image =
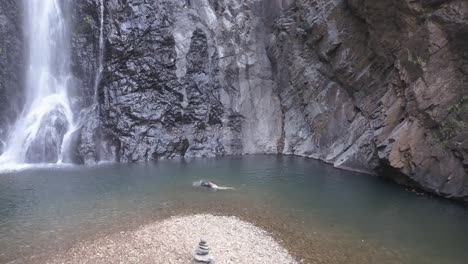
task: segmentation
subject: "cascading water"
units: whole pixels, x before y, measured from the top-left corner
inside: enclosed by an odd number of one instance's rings
[[[26,85],[25,89],[26,97],[25,105],[21,114],[13,128],[8,139],[5,152],[0,157],[0,164],[49,163],[56,163],[61,161],[66,154],[71,134],[77,127],[74,121],[74,116],[68,96],[69,83],[71,79],[70,60],[69,27],[64,18],[63,1],[55,0],[25,0],[24,3],[26,12],[25,25],[28,43],[28,67],[26,77]]]
[[[98,107],[98,87],[102,77],[103,68],[104,52],[104,4],[104,0],[99,0],[100,6],[100,15],[99,42],[99,53],[98,64],[98,68],[95,79],[94,92],[94,101],[93,103],[95,107]]]

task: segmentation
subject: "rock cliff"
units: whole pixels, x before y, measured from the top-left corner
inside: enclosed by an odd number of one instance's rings
[[[467,151],[466,146],[468,137],[466,124],[468,120],[467,58],[468,3],[464,1],[396,1],[374,0],[324,1],[302,1],[298,0],[293,7],[282,14],[275,22],[273,33],[267,40],[267,46],[272,64],[284,115],[284,148],[282,152],[313,157],[332,163],[337,167],[378,173],[406,184],[414,185],[441,195],[466,199],[468,193],[467,182]]]
[[[0,103],[0,151],[3,151],[4,146],[8,133],[16,118],[21,111],[21,106],[23,102],[21,95],[23,90],[23,82],[25,74],[24,54],[23,37],[22,18],[20,14],[22,14],[22,6],[20,1],[10,0],[6,0],[0,3]]]
[[[267,0],[108,0],[85,0],[72,4],[74,29],[72,38],[75,79],[74,109],[81,109],[82,129],[75,134],[72,161],[89,163],[107,160],[126,162],[178,157],[200,157],[262,153],[299,155],[322,160],[340,168],[376,174],[443,196],[468,200],[468,83],[468,2],[461,0]],[[7,21],[12,9],[4,8],[16,1],[6,1],[1,8],[4,33],[16,29]],[[12,68],[2,68],[0,97],[7,91],[4,84],[12,81],[2,76]],[[101,2],[104,8],[103,34],[104,50],[99,45],[101,25]],[[15,118],[5,111],[0,118],[3,130],[6,118]],[[102,56],[103,75],[98,74]],[[10,56],[22,56],[12,50]],[[1,53],[0,63],[6,65]],[[6,40],[1,38],[2,49]]]

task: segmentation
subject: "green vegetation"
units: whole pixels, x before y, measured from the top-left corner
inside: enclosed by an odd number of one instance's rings
[[[449,109],[449,115],[446,121],[441,124],[439,130],[439,134],[438,132],[439,139],[444,146],[448,146],[448,141],[457,135],[461,131],[468,128],[468,123],[461,118],[464,113],[468,112],[468,96],[464,96],[459,103],[452,105]]]
[[[85,16],[83,19],[83,20],[86,24],[91,25],[91,18],[89,16]]]
[[[408,55],[408,61],[413,64],[418,66],[423,67],[427,64],[426,63],[420,56],[413,56],[410,51],[411,50],[407,49]]]
[[[457,115],[461,114],[464,111],[468,110],[468,95],[467,95],[463,97],[460,102],[454,105],[453,105],[448,109],[450,113],[454,113]]]

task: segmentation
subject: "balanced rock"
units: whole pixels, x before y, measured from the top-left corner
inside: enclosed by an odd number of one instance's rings
[[[199,248],[197,249],[196,250],[196,255],[205,255],[209,254],[209,250]]]
[[[209,247],[206,240],[202,239],[201,239],[199,243],[198,247],[195,251],[194,259],[193,264],[197,263],[214,264],[214,259],[209,253],[210,248]]]

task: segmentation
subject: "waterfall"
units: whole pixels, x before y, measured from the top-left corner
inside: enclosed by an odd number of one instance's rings
[[[98,87],[101,80],[103,70],[104,50],[104,0],[99,0],[100,6],[100,10],[99,8],[100,13],[99,20],[100,18],[99,38],[99,42],[98,67],[95,79],[94,90],[94,103],[93,101],[94,107],[92,108],[97,108],[99,104],[98,103]]]
[[[67,151],[71,133],[77,129],[68,94],[71,79],[69,31],[65,18],[63,1],[57,0],[24,0],[25,10],[25,24],[28,60],[27,65],[25,95],[25,104],[23,110],[11,131],[6,144],[6,149],[0,158],[0,164],[49,163],[56,163],[62,160]]]

